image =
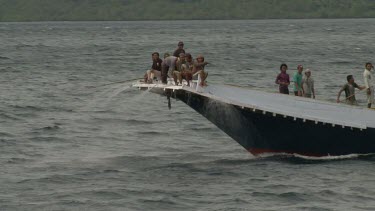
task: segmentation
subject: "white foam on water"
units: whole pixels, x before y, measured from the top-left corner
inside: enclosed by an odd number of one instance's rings
[[[365,156],[368,156],[375,155],[375,154],[352,154],[336,156],[328,156],[318,157],[306,156],[297,154],[293,154],[293,156],[299,158],[307,160],[327,161],[332,160],[339,160],[354,159]]]
[[[125,84],[118,84],[110,86],[105,87],[104,86],[102,90],[98,91],[93,95],[93,99],[86,103],[86,105],[81,109],[84,110],[88,110],[92,111],[95,108],[106,105],[110,102],[111,99],[119,94],[124,91],[130,88],[131,84],[129,83]],[[107,96],[109,96],[110,99],[109,100]]]
[[[149,94],[150,94],[150,92],[153,88],[152,86],[152,88],[145,90],[144,90],[138,94],[130,98],[127,98],[125,102],[125,103],[130,100],[134,103],[135,102],[137,102],[143,99],[144,99],[145,96]]]
[[[120,101],[122,100],[122,102],[120,102],[117,99],[116,103],[120,103],[121,104],[116,106],[116,107],[120,109],[127,109],[132,105],[129,103],[131,100],[132,104],[133,104],[144,99],[146,95],[148,95],[153,88],[152,86],[150,89],[144,90],[137,94],[133,96],[128,96],[123,98],[119,98]],[[123,92],[130,89],[135,89],[132,87],[132,83],[128,83],[124,85],[120,87],[119,87],[110,94],[109,97],[105,98],[104,97],[105,101],[102,105],[104,106],[107,106],[111,104],[111,103],[115,103],[114,98]]]
[[[127,85],[122,85],[121,87],[117,89],[110,95],[108,99],[109,99],[110,102],[112,99],[113,98],[120,94],[121,93],[131,88],[131,84],[125,84]]]
[[[281,153],[263,153],[256,156],[258,158],[266,158],[280,156],[278,157],[293,158],[298,158],[306,160],[319,161],[326,161],[343,160],[356,159],[360,157],[373,156],[375,155],[375,153],[367,154],[352,154],[336,156],[325,156],[319,157],[311,156],[307,156],[294,153],[294,154],[279,152]]]

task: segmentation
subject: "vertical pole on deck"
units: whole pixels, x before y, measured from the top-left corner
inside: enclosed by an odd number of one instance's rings
[[[168,107],[170,111],[171,109],[171,100],[169,95],[167,96],[168,102]]]
[[[171,109],[171,96],[172,92],[171,94],[172,90],[168,89],[167,90],[166,88],[165,93],[167,97],[168,103],[168,107],[170,111]]]

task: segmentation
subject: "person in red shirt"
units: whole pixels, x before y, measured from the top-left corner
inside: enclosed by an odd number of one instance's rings
[[[288,94],[289,96],[289,91],[288,87],[290,84],[290,80],[289,76],[286,72],[288,68],[289,67],[285,64],[281,64],[280,69],[281,73],[279,74],[278,75],[275,81],[276,84],[279,84],[279,92],[282,94]]]

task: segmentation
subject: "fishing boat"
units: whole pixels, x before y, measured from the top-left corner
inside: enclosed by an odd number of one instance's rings
[[[248,151],[256,156],[266,153],[283,153],[317,157],[328,156],[337,156],[353,154],[370,154],[375,153],[375,112],[369,109],[317,100],[279,94],[256,90],[244,87],[229,85],[211,85],[203,87],[197,87],[156,84],[148,84],[136,81],[132,86],[144,90],[150,90],[155,93],[165,95],[169,98],[175,98],[185,103],[210,121],[236,141]]]

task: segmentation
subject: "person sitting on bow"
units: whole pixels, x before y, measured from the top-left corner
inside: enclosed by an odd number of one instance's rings
[[[198,76],[199,74],[200,80],[200,86],[205,86],[206,84],[206,80],[208,76],[208,72],[204,69],[207,64],[209,64],[210,63],[206,62],[203,56],[204,55],[198,55],[195,62],[194,61],[192,73],[193,75],[193,79],[195,80],[199,79]]]

